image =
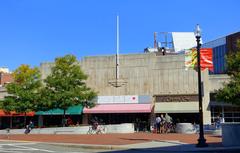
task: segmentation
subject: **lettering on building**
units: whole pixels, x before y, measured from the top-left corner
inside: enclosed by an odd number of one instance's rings
[[[156,103],[161,102],[194,102],[194,101],[198,102],[198,95],[196,94],[180,94],[178,95],[157,95],[153,96],[155,97],[155,102],[158,102]]]

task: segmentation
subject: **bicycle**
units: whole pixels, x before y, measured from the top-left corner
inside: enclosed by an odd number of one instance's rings
[[[165,133],[168,133],[175,132],[175,125],[174,124],[170,122],[166,122],[164,126],[165,126]]]
[[[90,126],[88,131],[87,134],[102,134],[106,133],[105,126],[103,124],[99,124],[99,121],[98,123],[97,119],[90,121],[92,122],[91,126]]]
[[[91,125],[89,128],[88,132],[86,133],[89,134],[105,134],[106,133],[105,128],[105,126],[103,125],[96,125],[98,126]]]

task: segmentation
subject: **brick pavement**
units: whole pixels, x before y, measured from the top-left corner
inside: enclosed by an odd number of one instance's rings
[[[174,133],[170,134],[163,134],[141,133],[134,133],[132,134],[111,134],[89,135],[73,135],[67,134],[69,135],[61,134],[52,135],[42,134],[31,134],[27,135],[19,134],[10,135],[9,140],[35,141],[40,142],[64,143],[86,144],[105,145],[122,145],[140,143],[154,141],[177,141],[190,144],[197,144],[198,134],[178,134]],[[205,135],[206,140],[207,138],[207,143],[214,145],[221,146],[222,138],[219,136],[209,135]],[[6,135],[0,135],[0,139],[4,140],[8,139]]]

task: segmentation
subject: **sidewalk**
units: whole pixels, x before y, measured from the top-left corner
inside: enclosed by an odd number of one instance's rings
[[[4,140],[11,141],[31,141],[45,143],[49,144],[58,145],[77,147],[93,149],[105,149],[109,150],[130,149],[144,149],[159,150],[182,151],[208,150],[223,149],[229,149],[223,147],[221,143],[222,139],[221,137],[212,135],[204,135],[210,147],[202,148],[196,148],[195,145],[197,142],[198,134],[175,134],[177,133],[169,134],[163,134],[141,133],[134,133],[132,134],[111,134],[89,135],[66,135],[60,134],[56,135],[32,134],[27,135],[19,134],[20,135],[14,134],[9,136],[9,138],[5,135],[0,135],[0,139],[6,141]]]
[[[132,133],[130,134],[115,134],[83,135],[75,135],[67,134],[69,135],[61,134],[54,134],[56,135],[50,134],[51,135],[43,134],[30,134],[26,135],[22,134],[14,134],[9,136],[9,140],[34,141],[37,142],[44,142],[65,143],[85,144],[106,145],[123,145],[141,143],[145,142],[158,141],[176,141],[182,143],[193,144],[197,144],[198,134],[178,134],[174,133],[170,134],[163,134],[141,133]],[[217,145],[221,145],[221,137],[212,135],[205,135],[207,142],[213,144]],[[7,139],[7,135],[0,135],[0,139]]]

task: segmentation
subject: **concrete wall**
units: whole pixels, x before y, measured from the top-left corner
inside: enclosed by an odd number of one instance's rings
[[[119,88],[115,88],[110,85],[108,81],[115,79],[115,56],[98,56],[86,57],[81,60],[80,64],[85,73],[89,75],[87,82],[88,85],[98,91],[100,95],[144,95],[167,94],[176,94],[197,93],[197,75],[196,71],[192,70],[185,71],[184,66],[184,55],[180,55],[158,56],[154,53],[150,53],[146,54],[136,54],[120,55],[120,78],[126,81],[128,83],[124,86]],[[42,63],[40,67],[42,74],[42,78],[44,78],[49,74],[52,63]]]
[[[227,83],[230,79],[230,77],[228,75],[224,74],[220,74],[218,75],[209,75],[209,81],[210,85],[209,88],[210,92],[214,92],[214,91],[223,87],[223,83]]]
[[[98,91],[100,95],[144,95],[167,94],[172,94],[197,93],[197,73],[193,70],[186,71],[184,68],[184,55],[158,56],[154,53],[150,53],[148,54],[140,54],[120,55],[120,78],[126,81],[128,83],[124,86],[119,88],[115,88],[110,85],[109,81],[115,79],[115,56],[86,57],[81,61],[82,68],[88,75],[89,73],[88,85]]]

